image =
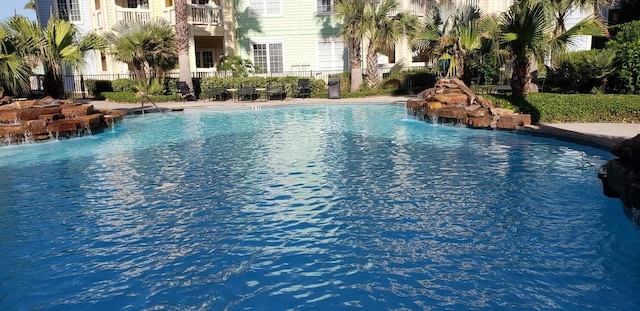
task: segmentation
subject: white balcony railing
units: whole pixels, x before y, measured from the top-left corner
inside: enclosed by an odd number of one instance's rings
[[[208,5],[204,5],[188,4],[188,20],[191,24],[198,25],[223,26],[223,15],[222,8],[217,6]],[[173,26],[176,20],[175,15],[175,10],[173,6],[164,10],[164,18],[170,21]]]
[[[213,25],[218,26],[223,25],[223,21],[222,8],[220,7],[208,5],[198,5],[192,4],[189,9],[190,21],[194,24],[200,24]]]
[[[118,22],[123,21],[127,21],[136,20],[145,22],[151,20],[151,12],[149,9],[145,9],[117,8],[116,11],[116,19]]]

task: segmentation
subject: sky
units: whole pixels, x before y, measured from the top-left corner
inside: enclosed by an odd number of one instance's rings
[[[24,10],[24,6],[29,0],[0,0],[0,21],[5,21],[8,17],[13,16],[15,11],[19,15],[25,16],[32,20],[35,20],[35,10]]]

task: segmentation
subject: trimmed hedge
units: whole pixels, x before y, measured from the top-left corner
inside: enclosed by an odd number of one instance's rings
[[[87,79],[89,80],[85,80],[85,83],[87,91],[90,95],[100,97],[102,92],[112,92],[113,90],[112,85],[112,81],[108,80],[101,80]]]
[[[213,77],[203,78],[201,82],[202,96],[200,97],[206,97],[207,91],[216,87],[235,88],[239,88],[243,86],[264,87],[271,85],[278,86],[276,85],[281,85],[285,86],[288,96],[292,96],[293,90],[301,78],[293,76],[287,76],[283,77],[228,77],[224,78],[220,77]],[[312,96],[316,93],[321,92],[326,92],[327,89],[325,81],[320,79],[306,78],[310,80],[311,86],[313,91]]]
[[[131,79],[124,78],[120,79],[117,79],[112,81],[111,85],[114,92],[131,92],[135,91],[136,87],[136,82]]]
[[[558,123],[569,122],[602,123],[614,122],[619,123],[640,123],[640,95],[588,94],[563,94],[541,93],[532,93],[523,98],[509,96],[483,95],[493,101],[499,103],[503,106],[513,106],[518,112],[531,114],[533,123]]]
[[[112,102],[127,103],[139,103],[143,100],[140,97],[136,96],[136,93],[128,91],[124,92],[103,92],[102,95],[108,100]],[[149,98],[155,102],[161,102],[176,101],[180,100],[179,95],[175,94],[169,95],[149,95]]]

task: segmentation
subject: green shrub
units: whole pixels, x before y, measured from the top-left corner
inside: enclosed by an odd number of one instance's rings
[[[108,100],[112,102],[127,103],[140,103],[143,98],[136,96],[136,92],[126,91],[124,92],[102,92],[103,96]],[[179,95],[173,94],[169,95],[151,95],[148,97],[156,103],[161,102],[176,101],[180,99]]]
[[[540,93],[530,93],[525,98],[521,98],[506,96],[485,96],[495,102],[501,102],[516,108],[518,112],[531,114],[533,123],[592,122],[603,122],[640,123],[640,95],[595,94],[562,94]]]
[[[216,87],[233,88],[239,88],[245,86],[262,87],[266,87],[270,85],[282,85],[286,88],[288,96],[291,96],[300,78],[293,76],[286,76],[282,77],[224,77],[226,78],[219,77],[211,77],[203,78],[201,82],[201,87],[205,95],[207,91]],[[314,93],[318,90],[322,90],[326,91],[326,83],[320,79],[316,80],[309,77]]]
[[[612,40],[607,43],[607,47],[616,51],[616,65],[617,69],[614,74],[609,86],[612,91],[616,93],[636,94],[640,94],[640,21],[636,21],[611,27],[611,32],[615,34]]]
[[[111,85],[112,85],[113,92],[132,92],[136,91],[136,84],[134,80],[130,79],[117,79],[112,81]]]
[[[413,69],[401,71],[393,70],[382,80],[381,85],[382,88],[391,88],[395,89],[402,88],[425,87],[432,87],[435,83],[436,79],[436,75],[426,68],[421,68],[417,69]]]
[[[607,77],[613,72],[615,53],[613,49],[604,49],[602,50],[591,50],[567,53],[560,57],[557,69],[548,75],[550,85],[555,85],[571,92],[584,93],[589,93],[595,90],[603,88]]]
[[[113,90],[112,85],[112,81],[108,80],[99,80],[87,79],[89,80],[85,80],[85,83],[88,94],[93,96],[100,97],[102,92],[112,92]]]

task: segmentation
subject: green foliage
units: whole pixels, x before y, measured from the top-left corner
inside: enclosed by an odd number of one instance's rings
[[[218,69],[220,71],[226,71],[231,72],[233,77],[246,77],[252,73],[256,70],[253,63],[248,59],[244,59],[239,56],[233,55],[235,56],[224,56],[221,60],[220,65]]]
[[[99,95],[100,97],[102,92],[112,92],[113,90],[112,85],[112,81],[110,80],[99,80],[87,79],[89,80],[85,80],[85,84],[88,94],[99,97]]]
[[[589,93],[596,89],[602,89],[604,87],[603,83],[606,79],[614,70],[614,64],[615,52],[611,49],[605,49],[601,50],[591,50],[568,53],[559,57],[559,62],[557,68],[549,77],[552,83],[569,91],[581,93]]]
[[[119,79],[113,80],[111,84],[114,93],[115,92],[132,92],[136,91],[136,83],[134,80],[130,79],[122,78],[124,79]]]
[[[397,89],[402,88],[425,87],[431,87],[435,84],[436,80],[436,74],[426,69],[410,69],[412,70],[398,71],[391,71],[388,76],[383,80],[381,85],[383,89]]]
[[[532,93],[524,97],[502,96],[485,96],[495,102],[503,102],[516,108],[518,112],[531,114],[533,123],[584,122],[607,122],[636,123],[640,122],[640,95],[586,94],[562,94],[540,93]]]
[[[636,21],[612,27],[612,31],[615,35],[612,40],[607,43],[607,47],[615,50],[616,54],[615,62],[617,69],[611,81],[610,88],[614,93],[636,94],[640,94],[640,21]]]
[[[135,92],[127,91],[120,92],[103,92],[102,95],[108,100],[112,102],[127,103],[140,103],[142,99],[138,96],[137,96]],[[180,99],[178,95],[174,94],[169,95],[149,95],[149,98],[155,102],[159,102],[176,101]]]
[[[217,77],[210,77],[202,79],[201,85],[202,91],[206,94],[207,90],[210,90],[216,87],[233,88],[237,89],[245,86],[262,87],[281,85],[285,86],[288,94],[293,94],[293,91],[300,78],[292,76],[286,76],[284,77],[231,77],[227,78]],[[318,90],[326,91],[326,83],[322,80],[309,78],[314,92]]]

